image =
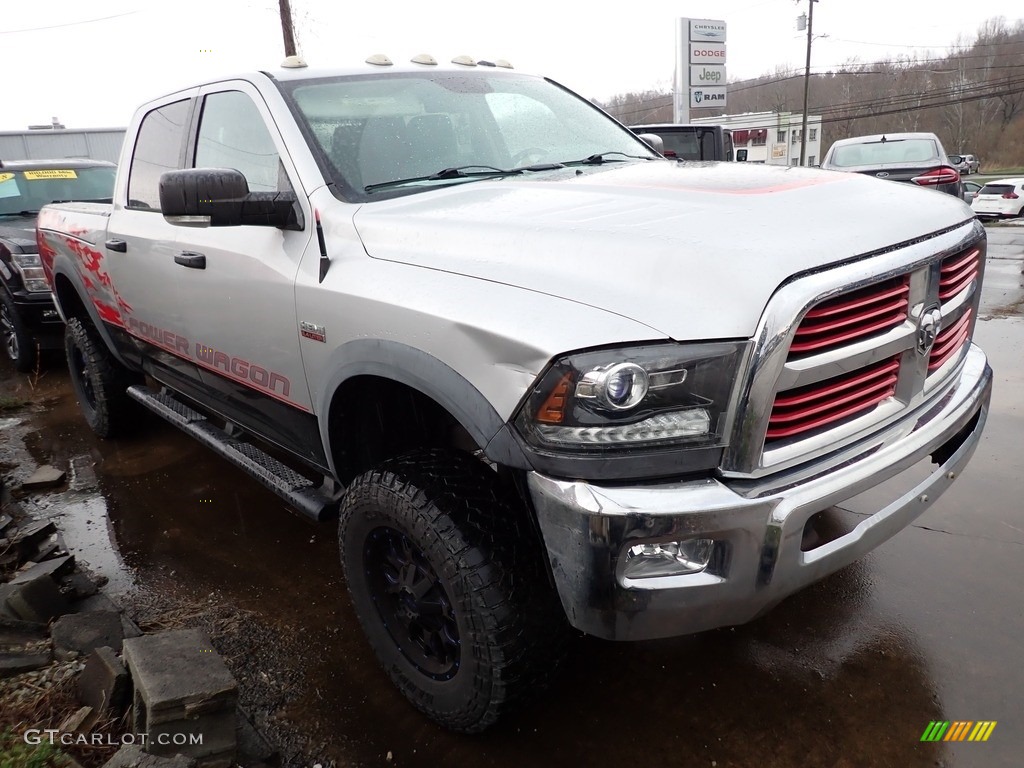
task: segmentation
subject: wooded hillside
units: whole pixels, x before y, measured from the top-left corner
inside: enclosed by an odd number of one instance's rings
[[[945,55],[918,55],[870,62],[853,59],[840,68],[824,72],[812,72],[809,88],[809,114],[823,116],[823,151],[835,140],[852,136],[901,131],[930,131],[938,134],[948,152],[973,153],[981,158],[983,169],[999,169],[1024,166],[1024,21],[1009,23],[1001,17],[986,21],[972,42],[959,42]],[[804,69],[779,69],[752,80],[729,82],[728,108],[693,110],[691,117],[770,111],[802,112]],[[672,122],[672,98],[670,92],[648,91],[617,95],[601,106],[626,124]]]

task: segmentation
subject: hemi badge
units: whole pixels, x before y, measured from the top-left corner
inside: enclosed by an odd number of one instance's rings
[[[317,325],[303,321],[300,324],[300,332],[303,337],[324,343],[326,342],[326,327]]]

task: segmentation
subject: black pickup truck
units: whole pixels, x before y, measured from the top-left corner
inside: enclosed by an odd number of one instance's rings
[[[660,137],[663,143],[663,154],[667,157],[695,161],[734,161],[733,145],[731,132],[719,125],[671,124],[630,125],[630,130],[637,134],[653,134]]]
[[[107,162],[79,159],[0,161],[0,341],[6,354],[20,372],[33,370],[39,349],[62,348],[64,327],[53,301],[37,251],[35,231],[37,214],[42,206],[53,202],[112,199],[116,165]]]

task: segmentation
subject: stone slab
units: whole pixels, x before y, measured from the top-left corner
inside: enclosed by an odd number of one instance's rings
[[[48,634],[46,624],[28,622],[0,615],[0,645],[6,645],[11,646],[37,642],[46,638]]]
[[[85,655],[100,647],[108,647],[120,652],[124,638],[120,614],[115,611],[96,611],[94,612],[69,614],[58,619],[50,630],[56,657],[63,660],[74,658],[75,654]]]
[[[43,465],[38,467],[32,475],[22,483],[21,488],[24,490],[39,490],[59,486],[64,482],[66,475],[64,471],[50,465]]]
[[[94,712],[93,708],[89,706],[84,706],[79,709],[67,717],[60,725],[58,730],[64,733],[89,733],[98,721],[98,717]]]
[[[112,648],[108,647],[97,647],[88,657],[83,670],[78,679],[78,698],[80,702],[91,707],[101,716],[118,715],[126,708],[129,698],[131,683],[127,670]]]
[[[46,624],[53,619],[70,612],[71,608],[65,597],[61,594],[57,585],[49,576],[44,574],[27,583],[16,585],[6,601],[8,607],[19,619]]]
[[[233,712],[237,696],[237,684],[221,658],[213,648],[206,633],[197,629],[185,629],[147,635],[124,640],[124,659],[132,677],[137,693],[136,699],[143,702],[146,712],[143,719],[152,724],[227,708]]]
[[[57,531],[53,521],[43,521],[32,521],[19,528],[17,533],[9,536],[27,558],[39,543]]]
[[[88,574],[77,571],[60,578],[61,586],[62,590],[72,601],[76,601],[91,597],[98,593],[99,586]]]
[[[134,745],[127,745],[121,747],[115,755],[103,765],[103,768],[195,768],[195,761],[183,755],[176,755],[172,757],[161,757],[144,752],[141,747]]]
[[[14,574],[9,584],[16,585],[28,583],[42,574],[56,580],[73,569],[75,562],[73,554],[40,562],[34,563]]]
[[[0,678],[10,677],[44,667],[50,664],[52,660],[50,650],[42,651],[5,652],[0,655]]]

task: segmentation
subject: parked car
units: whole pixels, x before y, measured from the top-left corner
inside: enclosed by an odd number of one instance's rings
[[[1009,218],[1021,216],[1024,205],[1024,178],[1009,178],[986,183],[977,194],[971,204],[972,209],[979,218]]]
[[[446,65],[421,56],[406,64],[378,56],[345,69],[284,68],[209,81],[153,100],[137,109],[122,150],[113,203],[46,206],[38,219],[38,247],[65,319],[70,378],[86,422],[103,438],[138,422],[133,408],[147,407],[238,466],[314,521],[338,518],[339,549],[352,606],[385,670],[413,705],[453,730],[481,731],[550,676],[569,626],[609,641],[655,639],[749,622],[787,596],[866,555],[924,513],[968,464],[986,422],[993,373],[973,339],[985,268],[986,232],[961,201],[855,175],[741,163],[681,163],[667,160],[590,102],[545,78],[461,57]],[[828,536],[820,523],[832,507],[874,488],[875,513]],[[610,689],[679,685],[633,661],[600,670],[619,677]],[[281,567],[302,579],[301,552],[281,552]]]
[[[964,160],[967,165],[967,174],[973,174],[979,172],[980,168],[980,161],[974,154],[964,154],[963,156]]]
[[[962,185],[959,171],[952,165],[939,139],[934,133],[896,133],[857,137],[836,141],[827,152],[821,165],[822,169],[854,172],[898,182],[910,183],[944,192],[962,198]]]
[[[41,160],[0,161],[0,341],[6,354],[13,362],[17,371],[26,372],[34,368],[38,350],[62,347],[63,323],[57,311],[37,252],[35,230],[37,213],[45,205],[56,201],[111,200],[115,176],[115,165],[101,160]]]
[[[963,198],[966,203],[971,204],[974,199],[983,186],[982,184],[974,181],[964,181],[963,184],[964,191]]]
[[[960,174],[965,175],[969,173],[969,164],[965,157],[961,155],[949,155],[947,156],[949,164],[957,170]]]

